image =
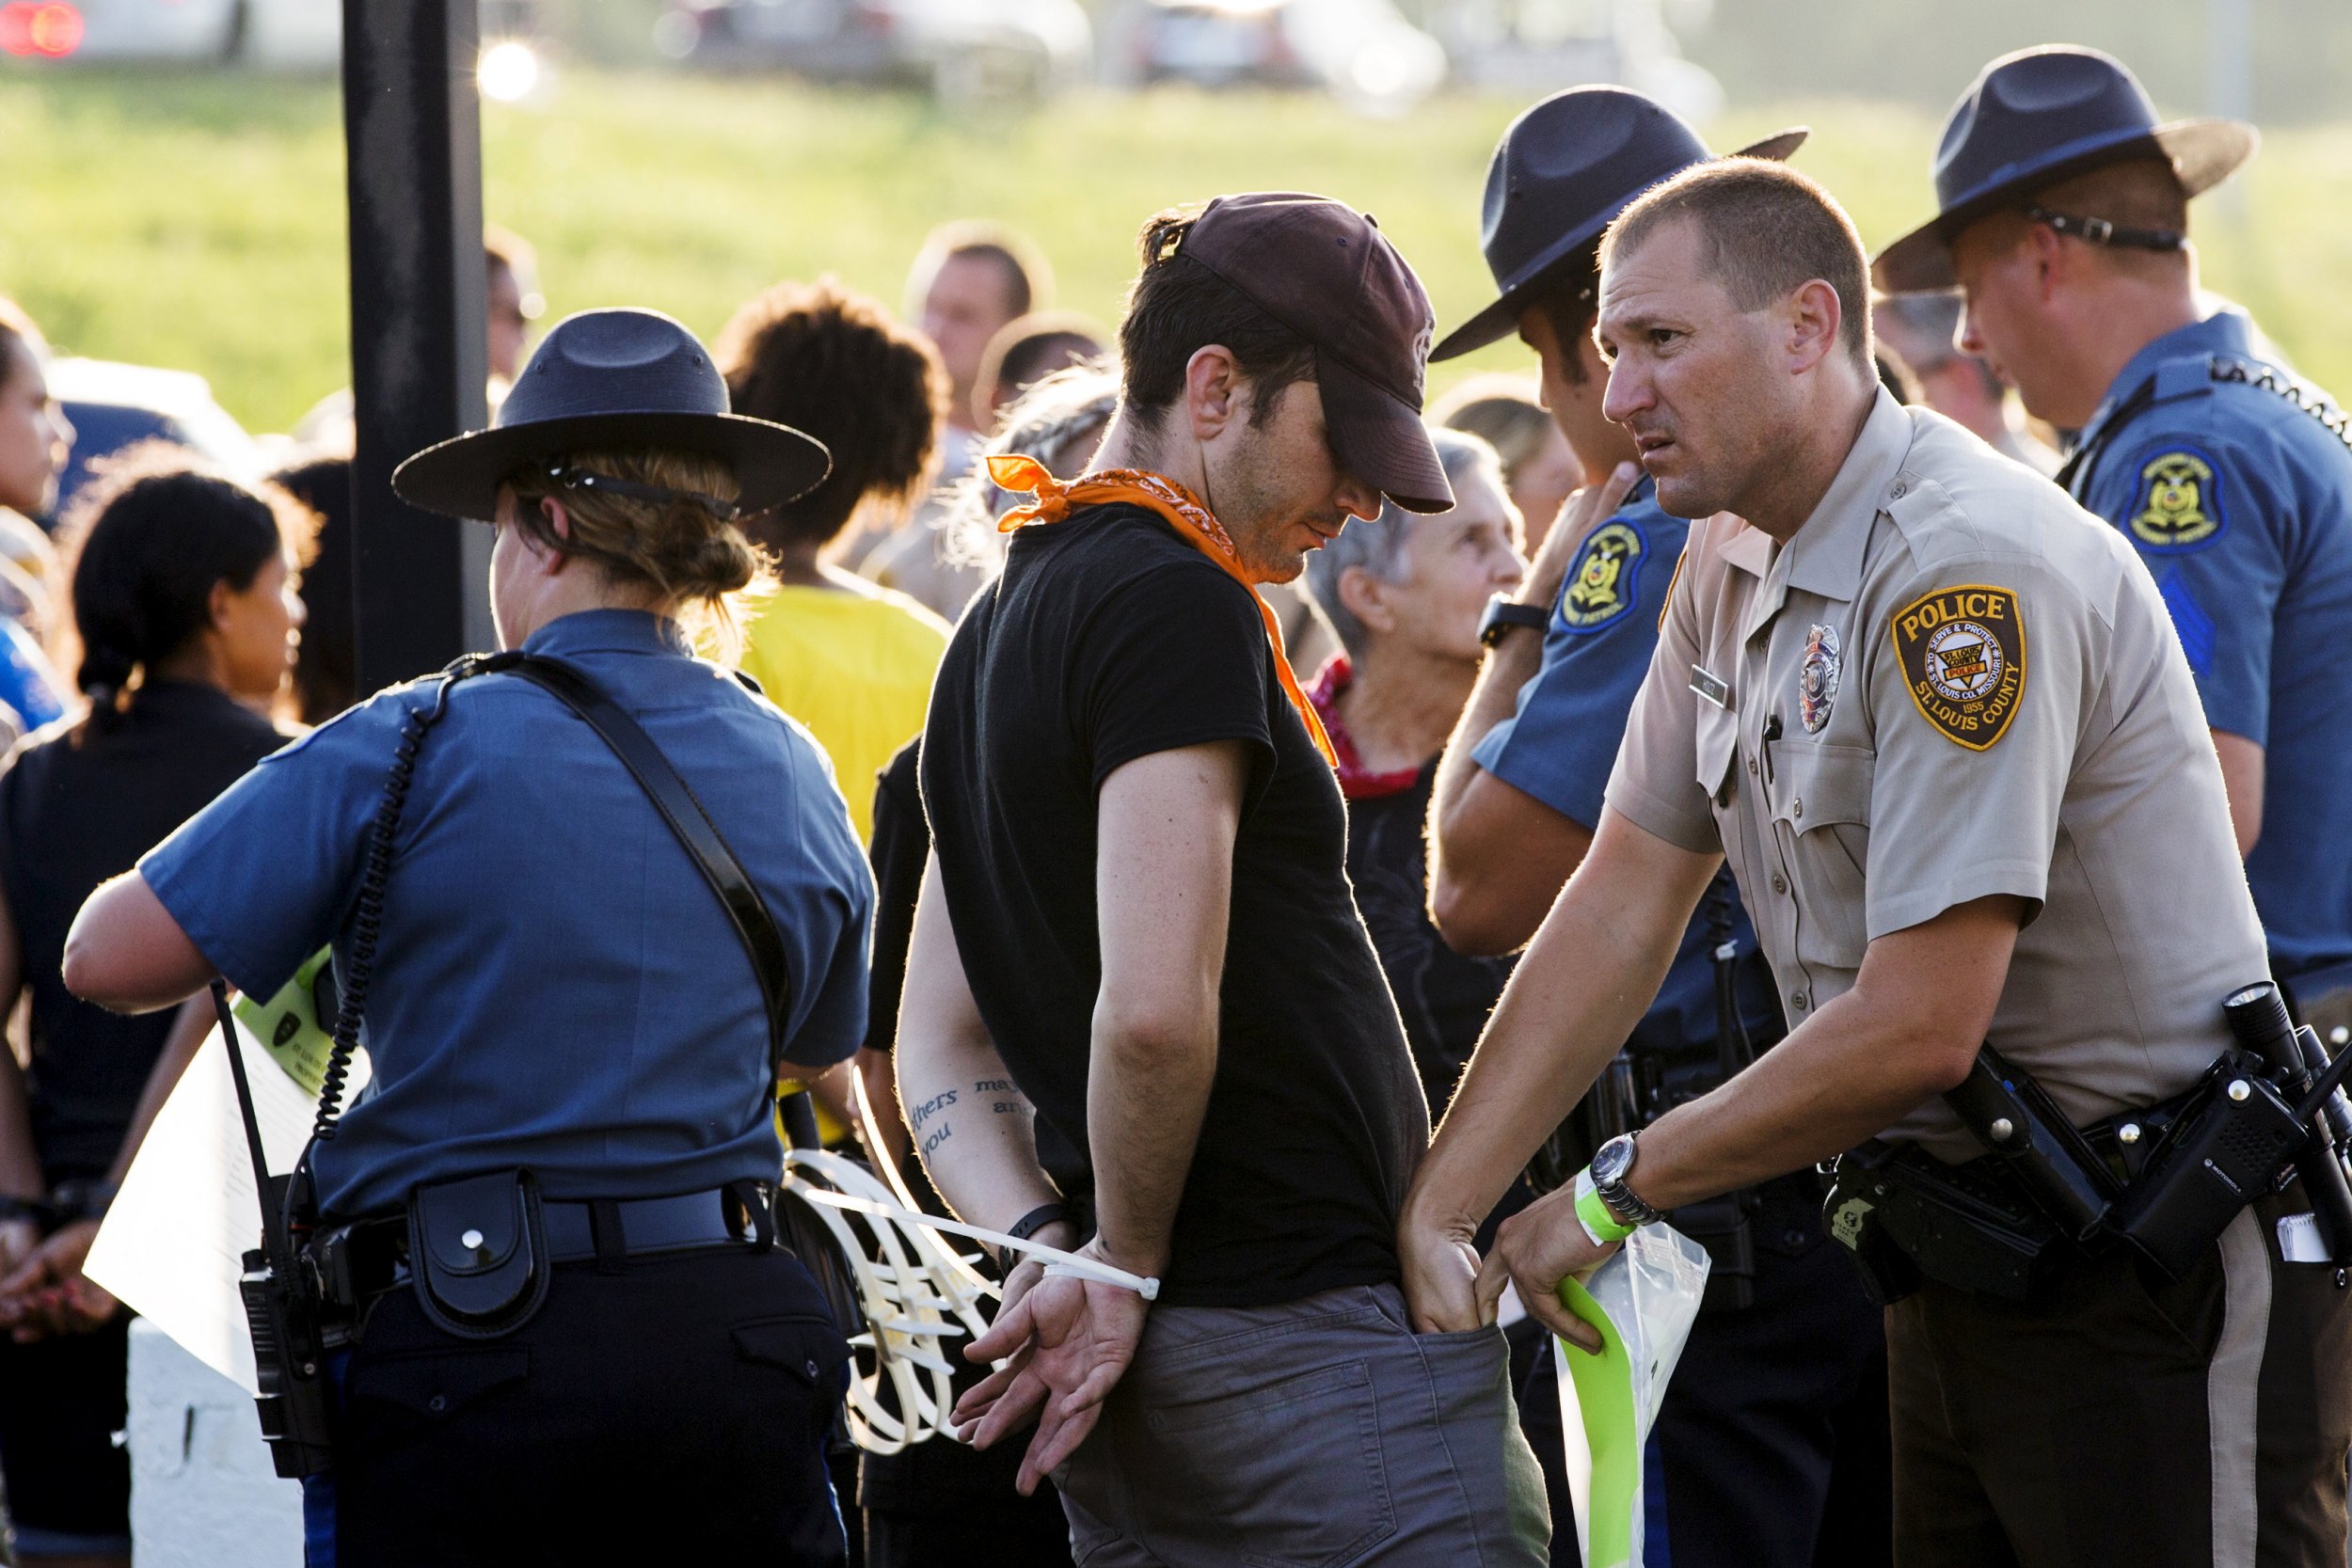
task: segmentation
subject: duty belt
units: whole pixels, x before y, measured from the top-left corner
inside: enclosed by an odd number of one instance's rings
[[[542,1204],[548,1261],[559,1263],[646,1257],[720,1247],[756,1244],[761,1227],[736,1189],[720,1188],[666,1197],[604,1200],[547,1200]],[[406,1279],[409,1245],[408,1218],[405,1213],[373,1217],[318,1231],[307,1249],[329,1302],[349,1308],[360,1308]],[[752,1184],[764,1204],[768,1190],[764,1184]]]
[[[1831,1235],[1851,1249],[1869,1289],[1883,1303],[1909,1293],[1923,1276],[1958,1289],[2017,1301],[2042,1300],[2074,1258],[2123,1248],[2168,1277],[2179,1279],[2199,1262],[2246,1208],[2299,1181],[2340,1286],[2352,1285],[2352,1190],[2344,1152],[2352,1144],[2352,1108],[2340,1087],[2352,1055],[2331,1061],[2312,1028],[2294,1025],[2277,985],[2264,981],[2233,993],[2221,1008],[2236,1045],[2219,1055],[2193,1088],[2162,1102],[2074,1129],[2034,1080],[1987,1045],[1947,1101],[1988,1153],[1962,1166],[1947,1166],[1916,1148],[1872,1142],[1839,1160],[1825,1212]]]

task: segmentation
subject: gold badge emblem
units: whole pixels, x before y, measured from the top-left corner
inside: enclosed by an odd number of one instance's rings
[[[1932,726],[1961,746],[1976,751],[1987,750],[2002,737],[2021,702],[2026,681],[2025,635],[2021,607],[2012,592],[1982,584],[1947,588],[1920,597],[1893,616],[1891,635],[1907,687],[1918,709]]]
[[[1637,597],[1637,573],[1647,547],[1643,534],[1631,524],[1621,519],[1606,523],[1586,540],[1562,598],[1560,613],[1567,630],[1586,633],[1602,628],[1632,607]]]
[[[2221,531],[2223,522],[2215,487],[2215,470],[2211,464],[2191,451],[2177,448],[2165,451],[2145,463],[2140,473],[2139,503],[2130,520],[2130,531],[2140,543],[2155,550],[2182,551],[2208,541]]]

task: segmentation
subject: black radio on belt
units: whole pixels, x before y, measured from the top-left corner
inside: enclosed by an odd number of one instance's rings
[[[326,1366],[331,1333],[316,1280],[297,1257],[288,1220],[295,1178],[273,1178],[265,1167],[253,1097],[223,984],[217,978],[211,984],[251,1157],[262,1214],[262,1247],[244,1253],[239,1288],[255,1353],[260,1425],[279,1478],[299,1479],[324,1473],[332,1467],[332,1407]]]
[[[2278,987],[2266,982],[2234,992],[2224,1004],[2225,1016],[2242,1050],[2226,1054],[2210,1069],[2191,1107],[2176,1119],[2117,1209],[2116,1229],[2168,1275],[2177,1277],[2193,1265],[2242,1209],[2283,1185],[2287,1168],[2303,1182],[2323,1246],[2339,1265],[2352,1261],[2352,1196],[2332,1125],[2324,1114],[2340,1074],[2326,1070],[2327,1058],[2312,1031],[2293,1026]],[[2315,1057],[2323,1069],[2316,1084],[2310,1065]]]

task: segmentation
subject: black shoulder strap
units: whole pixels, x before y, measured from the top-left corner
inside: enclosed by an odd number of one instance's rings
[[[640,784],[721,901],[750,958],[764,999],[768,1020],[771,1073],[781,1068],[789,1018],[792,986],[788,957],[780,932],[757,889],[682,777],[633,718],[570,665],[543,657],[527,655],[494,668],[532,682],[563,702],[595,730]]]
[[[2154,400],[2156,378],[2152,374],[2117,406],[2091,438],[2079,444],[2052,479],[2086,508],[2100,458],[2120,432]]]

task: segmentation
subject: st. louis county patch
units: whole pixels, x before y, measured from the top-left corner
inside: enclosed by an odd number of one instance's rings
[[[2169,442],[2149,449],[2139,461],[2133,501],[2126,524],[2137,544],[2153,553],[2180,553],[2208,546],[2218,539],[2227,527],[2220,467],[2206,453],[2187,444]]]
[[[2010,590],[1984,585],[1961,585],[1934,591],[1899,610],[1891,620],[1890,634],[1908,691],[1927,722],[1957,744],[1973,751],[1986,751],[2003,736],[2021,703],[2026,684],[2026,637],[2021,607]]]
[[[1611,520],[1593,532],[1582,545],[1562,596],[1559,615],[1566,630],[1580,634],[1598,631],[1632,609],[1638,598],[1638,573],[1648,547],[1645,537],[1635,524],[1621,518]]]

